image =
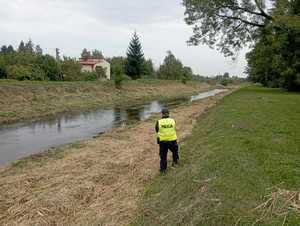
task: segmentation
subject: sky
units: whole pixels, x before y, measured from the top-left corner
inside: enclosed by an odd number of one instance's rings
[[[175,56],[181,60],[183,64],[192,68],[194,73],[206,76],[211,76],[228,72],[232,75],[243,77],[246,64],[245,51],[241,51],[237,60],[233,61],[229,58],[225,58],[217,51],[203,45],[199,46],[188,46],[187,41],[192,34],[192,28],[184,23],[184,8],[179,0],[113,0],[109,1],[99,0],[0,0],[0,46],[12,44],[16,48],[21,41],[31,39],[36,44],[40,44],[45,52],[55,56],[55,48],[59,48],[62,55],[79,57],[83,48],[102,50],[105,57],[120,56],[125,56],[132,34],[136,31],[140,38],[146,58],[151,58],[157,68],[163,61],[167,51],[171,50]]]

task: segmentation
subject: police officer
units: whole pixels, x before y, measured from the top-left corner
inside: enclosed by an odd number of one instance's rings
[[[179,159],[178,148],[177,139],[176,128],[176,124],[175,120],[169,117],[169,110],[167,109],[163,109],[162,112],[162,119],[158,120],[156,124],[155,128],[157,135],[157,141],[159,145],[160,149],[160,172],[165,172],[167,168],[167,158],[168,151],[169,149],[172,153],[173,157],[173,162],[172,166],[177,164]]]

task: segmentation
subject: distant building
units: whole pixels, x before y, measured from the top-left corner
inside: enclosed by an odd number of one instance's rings
[[[106,77],[109,81],[111,78],[110,67],[110,63],[103,59],[91,59],[83,60],[85,59],[80,59],[79,63],[82,65],[82,72],[95,72],[97,67],[101,67],[106,70]]]

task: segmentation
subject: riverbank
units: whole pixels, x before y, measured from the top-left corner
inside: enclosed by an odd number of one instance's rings
[[[0,168],[0,195],[0,224],[11,225],[125,225],[131,222],[138,207],[138,201],[146,184],[158,174],[159,162],[158,149],[153,128],[159,115],[132,126],[114,130],[98,138],[77,143],[65,149],[34,156],[6,167]],[[182,106],[172,111],[172,116],[177,120],[178,134],[181,141],[189,135],[197,118],[230,92],[226,92],[189,105]]]
[[[192,136],[187,139],[181,149],[182,157],[180,166],[174,170],[170,170],[165,177],[156,177],[147,187],[140,203],[138,216],[132,225],[171,225],[226,225],[231,226],[258,225],[273,226],[277,225],[292,226],[299,225],[300,219],[300,180],[300,154],[300,93],[291,93],[277,89],[270,89],[254,86],[243,88],[227,97],[198,120],[193,131]]]
[[[43,117],[51,116],[60,113],[74,111],[92,110],[92,109],[140,103],[153,99],[158,99],[158,100],[188,96],[192,94],[213,88],[208,84],[195,81],[189,82],[185,85],[179,81],[149,80],[126,81],[121,90],[116,89],[112,81],[104,82],[24,82],[0,80],[0,124],[11,123],[26,120],[34,120]]]

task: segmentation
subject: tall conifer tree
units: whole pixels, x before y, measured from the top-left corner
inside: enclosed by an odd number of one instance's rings
[[[35,53],[38,55],[43,55],[43,51],[41,47],[39,46],[41,45],[37,45],[35,48]]]
[[[30,38],[27,43],[25,45],[25,52],[31,54],[35,53],[34,52],[34,47],[35,49],[34,44]]]
[[[18,50],[19,53],[24,53],[26,50],[25,45],[23,40],[22,40],[19,45]]]
[[[131,77],[132,79],[136,79],[140,78],[143,73],[144,56],[142,49],[142,45],[141,44],[138,36],[136,32],[135,32],[131,41],[128,48],[127,55],[126,71],[127,75]]]

